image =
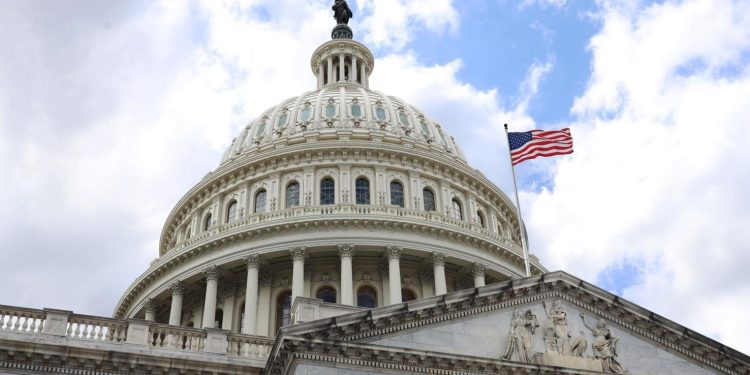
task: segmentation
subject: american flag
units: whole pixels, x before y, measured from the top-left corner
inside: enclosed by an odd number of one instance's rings
[[[553,130],[549,131],[543,130],[534,130],[526,132],[509,132],[508,137],[511,153],[511,159],[513,165],[538,157],[546,157],[573,153],[573,141],[568,127],[560,130]]]

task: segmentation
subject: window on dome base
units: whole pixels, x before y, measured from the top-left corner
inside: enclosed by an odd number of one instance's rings
[[[370,195],[369,180],[363,177],[361,177],[356,180],[355,184],[356,196],[356,204],[370,204]]]
[[[276,128],[279,129],[283,128],[287,123],[288,117],[288,112],[284,111],[279,117],[277,121]]]
[[[293,182],[287,185],[286,192],[285,207],[288,208],[299,206],[300,202],[300,186],[298,182]]]
[[[420,122],[421,130],[424,136],[430,136],[430,133],[427,125],[424,119],[423,118]]]
[[[265,134],[266,125],[266,121],[263,121],[258,127],[258,129],[256,133],[256,137],[263,135],[264,132]]]
[[[302,109],[301,114],[301,121],[304,122],[310,121],[312,116],[312,108],[308,105],[307,105]]]
[[[332,303],[336,303],[337,298],[336,297],[336,292],[332,287],[328,286],[324,286],[320,288],[319,288],[317,292],[316,293],[316,297],[317,299],[321,299],[325,302]]]
[[[433,192],[430,189],[427,188],[423,189],[423,196],[424,210],[427,211],[436,211],[435,201],[435,197]]]
[[[335,204],[335,183],[333,179],[329,178],[324,178],[326,179],[321,180],[320,187],[320,205],[330,205]]]
[[[256,213],[265,212],[266,210],[267,191],[265,190],[261,190],[256,193],[255,200],[254,212]]]
[[[484,216],[482,212],[481,211],[477,211],[477,216],[479,223],[480,224],[482,228],[486,228],[486,225]]]
[[[211,213],[208,213],[205,218],[204,221],[203,230],[206,231],[210,228],[212,220],[212,216]]]
[[[357,294],[357,306],[362,307],[369,308],[373,308],[377,307],[377,293],[375,289],[369,286],[363,286],[358,289]]]
[[[460,201],[456,198],[452,198],[452,216],[457,219],[462,220],[463,220],[463,216],[462,209]]]
[[[332,103],[330,103],[325,106],[325,114],[326,118],[332,118],[336,116],[336,106]]]
[[[402,302],[413,301],[411,300],[416,300],[416,296],[414,292],[413,291],[409,289],[403,288],[401,292],[402,296]]]
[[[227,223],[231,223],[237,220],[237,205],[238,205],[237,201],[233,199],[229,203],[227,209],[226,221]]]
[[[399,112],[399,121],[402,126],[408,128],[412,127],[411,126],[410,122],[406,114],[403,110]]]
[[[390,184],[390,193],[391,205],[395,205],[404,208],[404,200],[403,187],[401,183],[397,181],[392,181]]]

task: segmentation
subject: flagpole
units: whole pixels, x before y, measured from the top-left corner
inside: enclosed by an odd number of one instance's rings
[[[530,268],[529,257],[528,245],[526,241],[526,232],[522,217],[517,185],[513,162],[512,159],[512,154],[510,148],[510,141],[508,131],[508,125],[504,124],[506,135],[506,139],[508,143],[509,156],[511,165],[514,187],[515,199],[518,212],[519,219],[519,223],[524,260],[526,275],[527,277],[531,276]]]

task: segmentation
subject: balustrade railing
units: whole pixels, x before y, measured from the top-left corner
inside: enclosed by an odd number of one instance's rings
[[[274,343],[272,338],[239,334],[230,334],[228,337],[227,353],[231,356],[235,356],[260,359],[267,358]]]
[[[41,333],[43,330],[45,316],[45,312],[42,310],[31,309],[25,308],[0,305],[0,331],[9,331],[31,333]]]
[[[471,232],[490,238],[494,242],[501,243],[519,252],[521,251],[518,245],[511,240],[478,224],[456,218],[433,211],[414,210],[393,206],[371,205],[338,204],[327,206],[304,206],[276,211],[253,214],[243,219],[211,228],[210,230],[192,238],[183,241],[175,246],[175,248],[182,248],[216,235],[224,233],[237,228],[279,221],[291,218],[310,217],[325,215],[345,215],[349,214],[371,216],[397,217],[401,220],[407,218],[453,226]]]
[[[269,337],[232,333],[225,331],[212,331],[212,335],[226,338],[226,348],[220,345],[217,352],[215,348],[210,350],[205,346],[209,331],[202,329],[174,326],[158,323],[126,320],[75,314],[69,312],[54,310],[42,310],[0,305],[0,335],[4,332],[46,335],[68,340],[63,345],[75,346],[76,342],[93,341],[117,345],[126,343],[131,344],[144,345],[155,350],[167,349],[189,352],[198,352],[225,353],[229,356],[258,360],[266,360],[274,343],[274,339]],[[142,333],[129,337],[127,336],[130,323],[141,326]],[[57,319],[48,327],[54,327],[49,332],[44,328],[48,319]]]
[[[74,314],[69,317],[68,321],[67,336],[76,339],[96,341],[123,342],[126,340],[127,326],[127,322],[122,320]]]
[[[152,324],[150,328],[147,344],[152,347],[188,351],[202,351],[205,343],[206,333],[204,330],[185,327],[172,326],[161,324]]]

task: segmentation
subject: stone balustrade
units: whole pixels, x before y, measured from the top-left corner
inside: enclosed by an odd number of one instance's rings
[[[152,355],[168,357],[173,355],[174,351],[191,352],[201,356],[205,353],[250,360],[247,366],[263,367],[275,340],[269,337],[232,333],[228,331],[173,326],[140,320],[127,320],[76,314],[72,312],[49,309],[42,310],[0,305],[0,340],[23,342],[27,334],[39,336],[41,341],[67,347],[90,348],[94,345],[97,349],[121,351],[134,348],[141,352],[145,347]]]
[[[487,228],[484,228],[478,224],[456,218],[433,211],[416,210],[390,206],[343,204],[315,206],[304,206],[276,211],[252,214],[240,220],[225,224],[215,226],[197,236],[192,237],[177,244],[169,252],[203,242],[207,239],[242,229],[259,229],[269,225],[283,224],[284,220],[294,220],[299,223],[299,219],[309,218],[313,220],[323,218],[328,219],[339,217],[344,218],[351,216],[362,219],[363,217],[389,219],[397,221],[410,220],[416,223],[423,223],[444,226],[468,234],[484,238],[489,241],[503,246],[522,256],[522,251],[519,245]]]

